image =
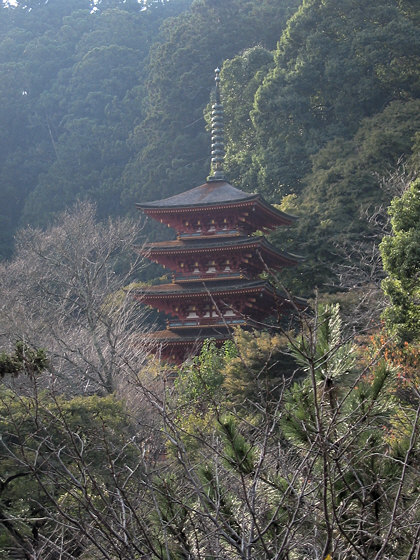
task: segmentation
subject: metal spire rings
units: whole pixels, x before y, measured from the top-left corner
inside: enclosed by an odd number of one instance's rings
[[[219,180],[225,180],[223,168],[225,152],[224,145],[224,121],[223,117],[224,113],[223,106],[221,102],[220,85],[220,68],[215,68],[216,96],[215,102],[212,106],[211,123],[211,175],[209,179],[214,181]]]

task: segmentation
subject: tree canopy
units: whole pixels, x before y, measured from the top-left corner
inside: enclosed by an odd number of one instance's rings
[[[296,288],[306,293],[330,280],[340,259],[338,247],[370,232],[364,216],[374,201],[387,205],[393,195],[380,190],[380,180],[404,157],[414,168],[414,133],[418,127],[419,71],[419,16],[415,1],[382,0],[368,5],[360,0],[332,1],[307,0],[221,1],[211,0],[127,1],[52,0],[48,2],[22,2],[1,8],[0,62],[2,105],[0,109],[0,252],[5,258],[12,254],[14,233],[19,226],[49,224],[55,215],[79,199],[95,201],[99,218],[134,213],[134,203],[167,196],[203,183],[209,171],[210,140],[203,117],[207,115],[214,68],[220,65],[226,117],[226,167],[229,180],[245,190],[261,192],[268,200],[301,217],[294,233],[278,232],[275,242],[309,257],[297,275]],[[147,226],[151,238],[161,235],[157,227]]]
[[[391,331],[397,334],[399,338],[406,342],[420,339],[420,181],[418,178],[402,196],[393,200],[389,210],[391,218],[392,234],[383,239],[380,248],[387,277],[383,282],[384,293],[389,297],[391,305],[385,310],[385,318]]]
[[[416,0],[52,0],[21,0],[1,3],[0,17],[0,361],[0,556],[5,559],[156,560],[244,559],[267,560],[413,560],[419,556],[419,359],[420,135],[419,6]],[[134,247],[145,238],[159,239],[163,228],[131,220],[135,204],[169,196],[203,183],[209,171],[210,135],[208,129],[214,67],[221,67],[228,180],[245,191],[260,193],[278,208],[300,217],[295,226],[271,233],[272,244],[305,256],[303,264],[266,279],[293,295],[309,296],[305,311],[298,305],[292,322],[270,319],[257,330],[237,329],[225,345],[208,339],[199,354],[178,368],[150,356],[152,314],[134,296],[140,281],[160,282],[157,266],[146,273]]]

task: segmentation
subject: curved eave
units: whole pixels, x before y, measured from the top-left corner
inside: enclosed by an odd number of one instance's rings
[[[277,209],[272,205],[267,202],[262,196],[258,195],[258,205],[257,207],[262,214],[268,217],[269,215],[271,218],[272,224],[274,227],[278,225],[290,225],[297,221],[298,217],[284,212]]]
[[[136,207],[140,210],[149,215],[169,214],[178,213],[207,211],[212,210],[222,210],[226,208],[236,208],[247,207],[259,198],[259,195],[252,195],[246,198],[237,200],[230,200],[215,202],[195,204],[191,204],[189,205],[185,204],[177,206],[173,205],[165,207],[163,206],[156,206],[140,203],[136,203]]]
[[[283,251],[276,248],[262,236],[260,237],[250,237],[240,240],[220,242],[218,243],[197,243],[194,245],[177,241],[167,242],[160,245],[152,243],[148,246],[136,250],[141,255],[158,262],[160,257],[165,256],[192,255],[234,251],[239,252],[246,250],[261,250],[263,254],[267,254],[279,262],[279,266],[293,266],[304,260],[304,257]]]
[[[176,332],[168,329],[151,333],[150,332],[149,338],[161,343],[177,345],[190,345],[204,340],[208,338],[224,340],[230,337],[229,331],[225,333],[215,332],[214,327],[206,330],[201,327],[201,332],[198,337],[197,333],[189,334]]]
[[[136,290],[135,296],[145,298],[187,298],[209,296],[207,297],[230,295],[256,293],[263,291],[274,293],[274,289],[268,282],[260,281],[246,283],[234,284],[221,287],[217,286],[213,286],[209,287],[205,285],[197,287],[186,287],[180,284],[164,284],[153,286],[144,290]]]
[[[170,216],[181,215],[189,216],[193,213],[201,214],[204,212],[215,215],[219,212],[225,213],[230,210],[239,209],[237,211],[251,209],[254,213],[252,219],[246,220],[247,227],[254,231],[258,229],[269,231],[281,226],[290,226],[299,218],[276,209],[258,195],[256,195],[245,200],[220,202],[216,204],[183,206],[162,208],[163,207],[147,207],[138,204],[137,208],[141,210],[150,217],[158,221],[163,221],[170,225],[171,221]]]
[[[286,294],[282,294],[267,282],[252,282],[247,285],[224,287],[213,287],[207,288],[206,286],[194,288],[189,287],[185,289],[182,285],[176,284],[167,284],[153,287],[148,291],[137,291],[135,296],[145,304],[159,307],[158,301],[164,303],[171,301],[193,301],[207,299],[211,301],[214,299],[227,298],[241,296],[262,296],[269,299],[272,303],[281,306],[293,307],[294,304]],[[299,301],[298,307],[302,306]],[[159,291],[155,290],[159,287]]]
[[[273,245],[265,238],[262,238],[261,248],[273,257],[273,258],[278,260],[285,265],[290,266],[294,266],[305,260],[304,256],[294,254],[289,252],[278,249]]]

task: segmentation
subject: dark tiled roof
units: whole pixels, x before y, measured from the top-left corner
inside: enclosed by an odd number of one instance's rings
[[[225,248],[230,250],[236,248],[238,249],[250,246],[259,247],[267,250],[270,252],[289,260],[297,262],[303,260],[303,257],[278,249],[275,247],[262,236],[249,236],[245,237],[238,237],[234,239],[216,239],[209,241],[201,241],[198,239],[188,242],[180,240],[157,242],[151,243],[140,249],[141,254],[156,253],[168,253],[172,252],[176,254],[182,251],[192,252],[196,251],[213,249],[216,248],[221,249]]]
[[[153,208],[197,206],[209,205],[257,198],[257,194],[243,192],[225,181],[210,181],[202,185],[165,199],[136,204],[138,208]]]
[[[284,305],[292,305],[289,295],[278,291],[270,282],[263,280],[251,280],[238,283],[231,283],[220,286],[215,286],[209,285],[203,282],[203,286],[188,286],[178,283],[162,284],[136,290],[135,294],[138,298],[142,298],[145,303],[151,299],[180,298],[180,299],[197,297],[201,298],[204,296],[209,298],[238,293],[266,293],[269,297],[278,298]],[[293,297],[293,304],[302,309],[308,305],[305,299]]]
[[[135,291],[139,295],[173,295],[179,294],[180,296],[184,295],[201,294],[206,295],[210,294],[234,292],[239,291],[261,290],[265,289],[273,293],[273,289],[269,282],[262,280],[252,280],[254,281],[241,282],[237,284],[228,284],[221,286],[208,286],[206,285],[194,287],[186,286],[176,283],[156,285],[141,289]]]

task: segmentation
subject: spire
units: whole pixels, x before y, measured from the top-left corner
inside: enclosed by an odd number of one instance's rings
[[[211,174],[207,181],[212,181],[225,180],[223,168],[225,152],[224,147],[224,137],[223,106],[221,102],[220,87],[220,69],[216,67],[215,72],[216,91],[215,102],[212,106],[211,123],[211,150]]]

